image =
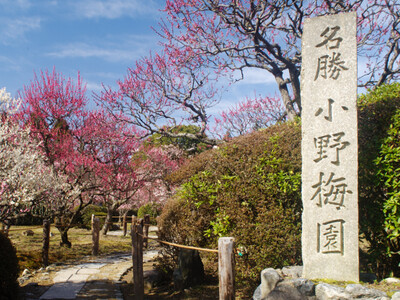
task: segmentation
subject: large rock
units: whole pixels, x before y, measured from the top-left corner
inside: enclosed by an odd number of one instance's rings
[[[340,287],[331,285],[325,283],[321,283],[317,285],[315,290],[316,294],[316,298],[319,300],[351,300],[352,298],[350,294],[345,291],[345,289]]]
[[[178,258],[178,268],[175,270],[173,275],[175,288],[178,290],[182,290],[186,288],[203,282],[205,276],[204,271],[204,267],[198,252],[199,251],[186,249],[181,249]]]
[[[310,280],[303,278],[298,278],[301,271],[301,267],[290,267],[276,270],[271,268],[265,269],[261,272],[261,284],[258,286],[253,295],[253,300],[281,300],[285,299],[290,300],[348,300],[352,299],[365,300],[388,300],[390,299],[385,292],[367,287],[360,284],[348,284],[345,288],[325,283],[320,283],[316,285]],[[400,300],[400,291],[396,292],[390,300]],[[392,278],[384,280],[397,285],[397,279]]]
[[[148,290],[160,285],[164,279],[162,274],[161,271],[154,269],[150,270],[147,270],[143,272],[143,278],[145,286]]]
[[[391,299],[394,300],[400,300],[400,292],[395,292],[397,293],[394,293]]]
[[[33,236],[34,234],[35,233],[31,230],[25,230],[27,231],[23,231],[22,234],[22,235],[27,236]]]
[[[285,300],[289,299],[294,300],[304,300],[308,299],[300,293],[297,288],[292,285],[290,281],[283,281],[279,283],[278,283],[276,287],[263,299],[268,300]]]
[[[347,288],[342,288],[337,286],[321,283],[316,286],[316,296],[318,300],[338,300],[351,299],[386,300],[390,299],[384,292],[373,289],[370,289],[359,284],[350,284],[345,287]]]
[[[278,282],[282,280],[281,276],[279,274],[276,270],[272,268],[267,268],[269,269],[264,269],[261,273],[261,299],[267,297],[270,292],[275,288]]]
[[[296,278],[291,280],[293,286],[297,288],[301,295],[308,297],[312,297],[315,296],[315,284],[311,281],[307,279],[303,278]]]
[[[288,267],[283,267],[281,271],[284,276],[286,277],[295,278],[301,278],[302,276],[303,271],[303,267],[301,266],[286,266]]]
[[[381,300],[388,299],[387,294],[381,291],[374,289],[370,289],[360,284],[350,284],[346,286],[345,291],[349,293],[354,299],[379,299]]]
[[[261,285],[259,285],[256,289],[253,294],[252,300],[259,300],[263,299],[261,297]]]

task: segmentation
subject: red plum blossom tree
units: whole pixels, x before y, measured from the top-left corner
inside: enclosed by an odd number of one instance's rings
[[[48,209],[56,219],[56,226],[61,235],[61,245],[71,246],[68,238],[68,231],[75,222],[81,210],[93,201],[90,192],[99,184],[95,179],[96,161],[86,151],[86,145],[91,142],[86,135],[85,120],[89,117],[85,107],[87,102],[86,91],[79,75],[76,85],[71,78],[67,79],[53,70],[53,72],[41,72],[40,76],[35,76],[34,80],[21,91],[22,106],[18,114],[20,122],[30,130],[30,137],[38,141],[47,165],[52,167],[54,176],[62,177],[67,179],[65,192],[47,206]]]

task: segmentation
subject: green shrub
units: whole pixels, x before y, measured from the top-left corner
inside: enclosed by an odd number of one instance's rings
[[[367,249],[361,256],[363,265],[369,265],[368,271],[376,273],[380,279],[391,275],[400,276],[399,267],[400,260],[399,221],[399,212],[397,206],[399,199],[399,187],[397,182],[400,177],[400,173],[398,156],[400,149],[399,139],[400,101],[400,83],[389,85],[383,85],[365,95],[361,96],[358,101],[359,115],[359,212],[361,238]]]
[[[379,167],[379,172],[378,174],[386,189],[386,193],[387,197],[384,203],[383,210],[385,217],[385,227],[389,238],[394,241],[399,239],[400,235],[400,108],[393,117],[393,121],[387,133],[387,136],[382,144],[380,154],[375,164]],[[391,254],[395,254],[391,248]]]
[[[159,204],[155,203],[148,203],[140,207],[137,213],[137,217],[140,218],[144,218],[145,215],[150,215],[150,219],[152,224],[154,224],[156,223],[156,219],[157,217],[160,213],[161,208]]]
[[[259,283],[259,272],[266,267],[277,267],[301,263],[301,242],[300,238],[301,224],[301,156],[300,152],[301,136],[299,124],[294,122],[274,126],[262,131],[236,138],[217,149],[204,152],[191,160],[168,178],[171,183],[180,186],[178,193],[168,201],[159,219],[159,234],[161,239],[182,244],[211,248],[217,248],[217,241],[220,236],[234,236],[241,256],[237,257],[237,277],[250,285]],[[400,231],[400,184],[400,83],[381,87],[360,97],[358,102],[359,130],[359,209],[360,237],[362,244],[361,260],[362,270],[373,272],[380,278],[392,275],[400,277],[400,243],[399,239]],[[169,254],[162,264],[163,269],[170,270],[175,262],[176,250],[166,247],[163,252]]]
[[[11,242],[1,231],[0,233],[0,289],[0,299],[18,299],[18,290],[19,286],[17,282],[19,271],[18,261],[16,251]]]
[[[96,215],[96,216],[100,217],[100,226],[101,228],[104,224],[106,215],[107,215],[107,208],[103,206],[95,205],[92,204],[84,208],[81,213],[81,217],[79,222],[83,228],[90,229],[91,229],[91,222],[92,214]]]
[[[234,236],[238,247],[244,251],[237,259],[236,271],[239,280],[248,286],[253,286],[258,283],[260,271],[267,266],[276,268],[301,263],[301,242],[300,238],[301,222],[301,195],[300,190],[301,180],[300,125],[296,123],[285,123],[248,135],[236,138],[216,149],[202,153],[168,178],[175,184],[182,184],[179,192],[165,206],[159,220],[159,234],[161,239],[184,244],[216,249],[219,236]],[[170,254],[174,255],[174,250],[170,249]]]

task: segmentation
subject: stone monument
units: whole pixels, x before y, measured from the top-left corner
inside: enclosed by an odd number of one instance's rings
[[[344,13],[335,15],[314,18],[305,20],[302,42],[301,96],[302,100],[302,199],[303,203],[302,234],[303,276],[309,279],[324,278],[347,281],[359,281],[358,204],[357,111],[356,107],[357,91],[356,13]]]

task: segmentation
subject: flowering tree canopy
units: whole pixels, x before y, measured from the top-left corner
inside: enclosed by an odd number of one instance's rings
[[[212,68],[216,66],[242,71],[246,68],[258,68],[267,70],[274,76],[283,102],[290,120],[301,112],[300,83],[301,51],[301,39],[303,31],[303,23],[306,18],[356,10],[358,18],[358,50],[361,62],[366,63],[365,73],[360,78],[360,85],[369,87],[400,78],[400,53],[399,49],[400,29],[400,3],[395,0],[324,0],[312,1],[276,0],[272,1],[252,0],[167,0],[165,10],[168,15],[163,21],[159,32],[166,40],[164,44],[171,52],[188,49],[202,56],[204,64]]]
[[[11,98],[4,88],[0,90],[0,105],[3,116],[0,122],[0,145],[1,149],[0,154],[0,221],[4,221],[9,218],[20,212],[29,211],[33,206],[43,202],[44,199],[51,202],[58,198],[61,193],[65,192],[65,178],[54,176],[53,170],[45,162],[45,157],[41,152],[40,145],[30,137],[30,133],[29,128],[23,128],[12,118],[19,106],[20,101]]]
[[[96,98],[116,120],[130,124],[143,130],[135,133],[141,137],[147,137],[157,133],[169,138],[186,138],[201,141],[208,144],[215,144],[214,140],[208,138],[205,132],[209,123],[209,116],[208,111],[218,100],[218,90],[215,85],[222,72],[211,72],[204,67],[203,58],[189,48],[167,50],[161,54],[155,54],[137,61],[135,67],[128,69],[128,73],[124,80],[118,82],[118,91],[113,91],[109,88],[105,88],[103,92]],[[182,125],[195,125],[200,129],[196,132],[174,132],[165,128],[176,128]]]
[[[238,103],[234,106],[227,109],[221,112],[220,116],[215,118],[215,127],[212,131],[222,139],[223,139],[246,134],[258,129],[265,128],[279,121],[285,121],[285,110],[279,97],[255,97],[254,99],[248,98],[244,101]]]
[[[79,76],[76,85],[71,79],[67,79],[53,70],[53,72],[41,72],[40,76],[36,76],[30,85],[25,86],[20,96],[22,100],[21,108],[17,115],[21,123],[30,130],[31,138],[38,141],[41,151],[44,155],[46,164],[52,167],[55,175],[67,178],[68,190],[55,201],[51,203],[47,207],[57,219],[56,225],[61,233],[62,243],[69,246],[67,232],[74,222],[81,209],[88,205],[92,200],[90,193],[99,184],[95,179],[96,161],[87,151],[89,142],[85,122],[88,118],[86,107],[87,100],[85,88]]]

